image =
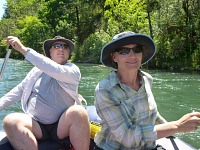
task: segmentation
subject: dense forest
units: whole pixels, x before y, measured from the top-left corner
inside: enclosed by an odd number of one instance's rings
[[[21,40],[23,44],[34,49],[43,54],[43,41],[47,39],[52,38],[57,35],[60,35],[70,39],[75,43],[75,49],[72,57],[72,61],[86,63],[99,63],[100,53],[102,48],[107,42],[111,40],[114,35],[120,32],[130,30],[139,33],[147,34],[153,38],[157,47],[157,51],[155,57],[144,67],[164,69],[187,69],[200,70],[200,0],[7,0],[7,3],[4,8],[5,12],[0,21],[0,57],[4,57],[7,49],[7,46],[5,40],[8,35],[12,35],[16,36]],[[23,59],[22,55],[14,51],[13,50],[10,57],[17,59]]]

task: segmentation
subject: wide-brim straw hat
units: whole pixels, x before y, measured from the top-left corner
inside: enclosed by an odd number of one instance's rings
[[[116,70],[116,66],[113,63],[111,55],[111,53],[115,52],[117,48],[119,48],[125,45],[132,44],[136,44],[141,45],[145,47],[145,56],[143,57],[141,65],[145,64],[146,63],[150,60],[152,59],[155,54],[156,50],[156,47],[154,42],[151,37],[148,36],[144,34],[140,34],[129,31],[127,31],[118,34],[114,36],[112,40],[103,47],[101,52],[101,56],[100,60],[102,64],[108,67],[115,68]]]
[[[62,41],[66,43],[67,44],[68,44],[70,50],[70,54],[71,54],[74,48],[74,45],[72,41],[61,36],[56,36],[52,39],[49,39],[45,40],[43,45],[44,49],[44,52],[46,56],[50,58],[50,51],[49,51],[52,46],[52,44],[58,41]]]

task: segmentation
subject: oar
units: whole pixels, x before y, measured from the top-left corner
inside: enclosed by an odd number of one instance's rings
[[[0,75],[0,79],[1,81],[5,68],[6,65],[11,52],[12,46],[10,45],[7,52],[2,66]]]

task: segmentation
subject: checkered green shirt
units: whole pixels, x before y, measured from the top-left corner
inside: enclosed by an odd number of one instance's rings
[[[124,84],[120,83],[119,79],[115,71],[111,71],[108,77],[104,79],[96,86],[95,95],[95,103],[96,109],[98,114],[102,120],[102,128],[100,132],[96,134],[95,139],[96,144],[101,148],[105,150],[134,150],[151,149],[155,147],[155,141],[157,138],[157,134],[154,128],[155,124],[159,124],[167,121],[163,118],[162,118],[157,110],[157,106],[151,91],[152,77],[147,73],[140,71],[138,72],[142,78],[141,84],[141,88],[137,91]]]

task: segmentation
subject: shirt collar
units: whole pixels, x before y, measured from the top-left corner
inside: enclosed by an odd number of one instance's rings
[[[118,76],[117,77],[117,72],[113,70],[112,69],[109,75],[110,85],[113,86],[117,85],[118,83],[120,86],[120,82]],[[144,79],[143,78],[144,74],[139,70],[138,72],[139,74],[142,78],[143,79],[139,82],[142,84],[144,83]]]
[[[112,86],[116,86],[114,85],[119,84],[119,79],[117,75],[117,72],[113,70],[112,70],[109,75],[110,85]]]

